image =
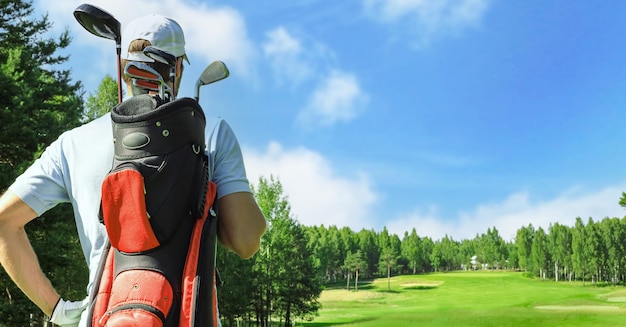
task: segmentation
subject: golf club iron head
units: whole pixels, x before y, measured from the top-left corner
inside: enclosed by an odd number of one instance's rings
[[[156,47],[152,46],[147,46],[143,51],[144,54],[157,62],[164,64],[170,67],[170,81],[172,82],[172,86],[176,85],[175,81],[176,75],[176,68],[177,58],[172,54],[166,51]]]
[[[160,63],[166,64],[169,66],[173,66],[176,64],[177,58],[172,54],[166,51],[156,47],[152,46],[147,46],[143,51],[145,55]]]
[[[165,92],[167,88],[171,90],[168,84],[164,81],[162,76],[153,68],[142,62],[133,61],[133,62],[128,63],[124,69],[124,73],[127,77],[135,79],[149,81],[154,82],[158,84],[159,95],[161,99],[165,100]]]
[[[229,71],[226,65],[221,61],[214,61],[208,66],[204,70],[199,77],[196,83],[195,97],[199,102],[199,91],[201,86],[213,83],[229,77]]]
[[[146,94],[150,92],[158,92],[160,87],[159,82],[151,80],[147,80],[135,78],[132,78],[131,81],[132,81],[133,95]],[[164,92],[172,99],[172,91],[169,85],[165,85]]]

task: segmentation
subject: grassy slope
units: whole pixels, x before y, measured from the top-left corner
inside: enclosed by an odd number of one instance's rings
[[[320,316],[313,321],[302,325],[309,327],[319,327],[340,325],[353,326],[531,326],[626,326],[626,302],[612,302],[607,300],[625,300],[626,292],[622,287],[583,287],[581,283],[543,281],[525,278],[520,273],[502,272],[456,272],[452,273],[392,277],[391,282],[391,291],[387,291],[387,279],[379,279],[361,285],[358,292],[341,289],[328,289],[323,292],[320,300],[323,305]],[[538,309],[537,306],[552,306],[550,310]]]

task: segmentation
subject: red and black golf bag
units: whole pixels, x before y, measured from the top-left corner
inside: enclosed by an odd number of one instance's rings
[[[215,259],[217,219],[212,208],[216,193],[215,184],[210,181],[207,157],[205,153],[205,115],[195,99],[183,98],[163,104],[158,99],[148,95],[135,96],[115,107],[111,112],[115,155],[112,169],[103,182],[100,219],[106,228],[110,243],[103,253],[89,308],[89,326],[175,326],[180,327],[217,326],[217,309],[215,285]]]

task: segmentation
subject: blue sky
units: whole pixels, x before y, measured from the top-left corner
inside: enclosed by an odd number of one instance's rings
[[[190,65],[186,67],[180,96],[192,96],[196,78],[211,61],[223,60],[231,70],[230,78],[201,89],[201,103],[207,112],[226,118],[240,138],[250,181],[272,174],[281,180],[295,216],[303,225],[332,225],[381,230],[384,226],[400,236],[415,226],[419,235],[438,239],[447,234],[456,239],[471,238],[493,226],[509,241],[519,227],[531,224],[545,228],[555,222],[572,226],[576,218],[624,217],[624,210],[617,203],[626,186],[622,163],[626,160],[621,145],[626,133],[623,126],[626,121],[626,37],[623,31],[626,1],[605,1],[399,0],[303,1],[293,2],[262,1],[149,1],[95,0],[90,2],[114,14],[123,25],[135,17],[154,12],[178,19],[186,33]],[[105,73],[115,77],[114,42],[89,35],[74,19],[72,12],[82,1],[35,0],[39,13],[48,12],[56,33],[67,27],[74,39],[68,51],[74,78],[83,82],[86,93],[94,92]]]

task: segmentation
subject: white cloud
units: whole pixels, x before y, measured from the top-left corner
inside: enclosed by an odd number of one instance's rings
[[[314,91],[309,100],[307,105],[299,114],[298,121],[304,126],[310,126],[314,125],[327,126],[332,125],[338,122],[345,122],[350,121],[360,114],[365,108],[369,100],[367,95],[362,90],[356,77],[352,74],[336,71],[332,71],[318,86]]]
[[[312,78],[313,74],[311,59],[307,61],[306,56],[310,51],[304,48],[299,40],[292,35],[283,27],[279,27],[266,33],[267,41],[262,46],[265,55],[269,60],[275,75],[281,83],[287,82],[296,85],[307,79]]]
[[[521,227],[531,224],[536,228],[541,226],[547,233],[550,224],[556,222],[568,226],[573,226],[577,217],[581,217],[585,223],[590,216],[596,221],[602,220],[606,217],[623,217],[625,212],[617,203],[622,190],[626,189],[626,185],[618,185],[592,191],[585,192],[575,189],[565,192],[554,198],[540,201],[531,201],[531,195],[526,190],[511,195],[502,202],[479,205],[470,212],[459,213],[457,217],[451,220],[440,216],[435,208],[425,211],[417,209],[412,212],[398,217],[387,224],[388,229],[401,237],[408,230],[415,227],[418,235],[439,239],[447,234],[457,240],[474,238],[478,234],[486,233],[487,229],[495,226],[502,238],[506,240],[513,240],[517,231]]]
[[[266,33],[267,40],[263,45],[264,54],[270,63],[279,84],[288,84],[294,87],[309,81],[317,83],[302,110],[298,113],[297,122],[306,128],[310,129],[321,126],[329,126],[339,122],[349,122],[363,112],[369,98],[362,89],[355,74],[332,68],[334,53],[321,43],[310,40],[303,41],[281,26]]]
[[[466,28],[476,26],[482,19],[489,6],[490,0],[363,0],[363,7],[368,16],[377,21],[385,23],[407,23],[411,34],[417,36],[417,40],[412,40],[420,45],[427,44],[433,37],[460,32]]]
[[[232,70],[238,74],[247,75],[251,73],[252,67],[251,62],[254,58],[254,47],[247,35],[245,21],[238,11],[230,7],[225,6],[217,7],[210,7],[203,3],[185,2],[173,0],[154,1],[142,0],[129,1],[119,0],[94,0],[89,3],[99,7],[112,14],[121,24],[123,29],[126,23],[137,17],[152,13],[161,14],[175,19],[184,28],[186,41],[186,49],[193,67],[200,67],[215,60],[225,61]],[[94,36],[83,30],[72,14],[75,8],[85,1],[67,1],[39,0],[36,6],[38,11],[47,12],[56,30],[69,28],[76,44],[96,48],[92,53],[92,57],[99,57],[110,58],[114,50],[114,43]],[[95,56],[98,52],[105,54]],[[109,47],[107,42],[111,43]]]
[[[347,226],[354,230],[359,230],[365,226],[374,226],[371,216],[373,208],[378,197],[374,191],[367,175],[363,173],[358,173],[354,176],[340,176],[333,168],[332,163],[318,153],[306,148],[285,149],[279,144],[273,141],[266,150],[261,152],[250,149],[243,149],[249,181],[257,185],[260,176],[268,178],[272,175],[278,178],[281,183],[291,205],[293,215],[303,224],[309,226],[325,224],[326,225]]]

